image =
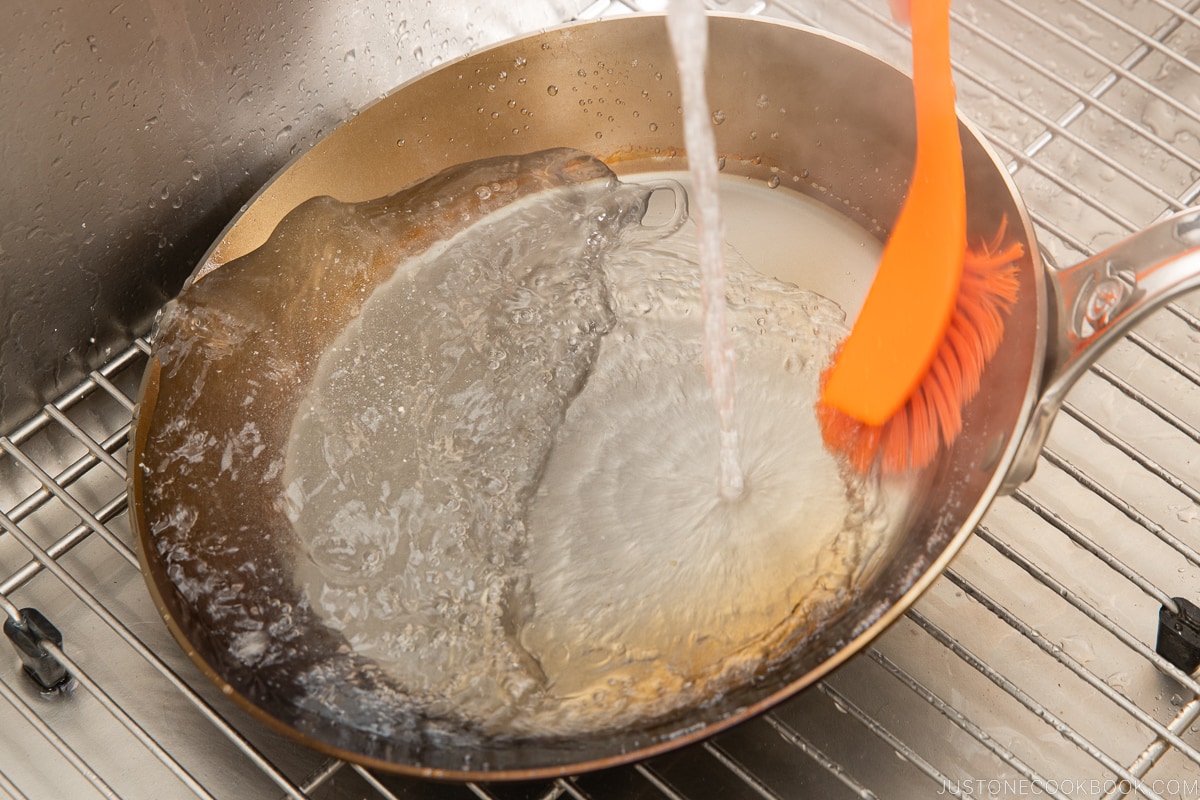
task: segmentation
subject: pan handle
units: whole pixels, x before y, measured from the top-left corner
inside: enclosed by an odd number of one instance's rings
[[[1039,396],[1013,462],[999,492],[1009,494],[1032,475],[1054,419],[1069,390],[1106,349],[1131,330],[1144,317],[1178,295],[1200,287],[1200,209],[1191,209],[1163,219],[1107,250],[1072,267],[1046,269],[1050,291],[1050,334]]]

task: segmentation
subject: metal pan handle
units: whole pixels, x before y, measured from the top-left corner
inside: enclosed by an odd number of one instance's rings
[[[1050,294],[1050,332],[1040,394],[1012,465],[999,491],[1009,494],[1033,474],[1039,454],[1068,391],[1104,351],[1150,313],[1177,296],[1200,287],[1200,209],[1190,209],[1162,220],[1111,248],[1072,267],[1047,269]]]

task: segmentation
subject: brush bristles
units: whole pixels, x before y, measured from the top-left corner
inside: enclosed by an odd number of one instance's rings
[[[944,338],[930,366],[929,371],[902,409],[882,426],[870,426],[822,403],[817,403],[817,416],[827,448],[843,455],[857,471],[866,473],[877,461],[885,474],[921,468],[932,461],[942,447],[948,447],[962,430],[962,408],[978,393],[983,369],[998,348],[1003,336],[1004,317],[1016,302],[1018,287],[1016,260],[1024,253],[1021,243],[999,248],[1007,228],[1003,224],[997,236],[977,251],[967,249],[956,307]]]

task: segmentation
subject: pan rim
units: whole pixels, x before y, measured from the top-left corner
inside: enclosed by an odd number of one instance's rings
[[[1031,369],[1016,424],[1007,433],[1007,445],[993,457],[992,477],[972,509],[938,554],[888,609],[818,666],[756,702],[722,718],[643,747],[608,757],[536,768],[447,770],[381,760],[318,740],[281,721],[236,690],[201,656],[172,615],[153,575],[152,540],[143,502],[146,478],[138,463],[148,436],[158,397],[158,372],[162,367],[153,348],[138,394],[133,417],[133,439],[129,454],[128,486],[131,522],[142,572],[156,608],[176,640],[205,676],[257,720],[315,750],[385,772],[429,779],[457,781],[503,781],[554,778],[638,761],[708,738],[762,712],[799,693],[849,660],[903,615],[928,590],[962,548],[996,496],[1020,445],[1020,434],[1026,427],[1040,393],[1039,383],[1047,345],[1044,336],[1036,337]],[[1019,216],[1012,228],[1020,230],[1030,246],[1028,256],[1037,295],[1022,302],[1037,302],[1036,320],[1039,331],[1045,331],[1048,312],[1044,268],[1028,211],[1006,167],[978,130],[960,116],[960,121],[990,160],[1013,200]],[[519,43],[593,26],[609,26],[665,18],[664,14],[655,13],[575,22],[510,38],[427,71],[403,83],[330,131],[325,138],[335,135],[356,118],[434,72],[451,70],[464,62]],[[259,189],[226,226],[185,283],[185,287],[227,262],[215,260],[222,243],[234,232],[261,197],[300,161],[315,151],[315,147],[290,159]],[[795,29],[850,48],[892,70],[896,68],[851,40],[788,21],[723,13],[709,15],[714,19]]]

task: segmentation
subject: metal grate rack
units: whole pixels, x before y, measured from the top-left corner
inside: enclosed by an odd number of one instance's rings
[[[1153,652],[1159,606],[1176,595],[1200,601],[1200,297],[1194,294],[1160,312],[1103,357],[1071,394],[1035,475],[1015,496],[997,501],[962,554],[917,606],[869,649],[816,687],[762,717],[693,747],[634,766],[536,784],[447,786],[381,776],[297,748],[244,715],[203,678],[169,637],[144,590],[125,517],[124,462],[132,404],[148,347],[140,339],[23,425],[0,437],[0,606],[9,618],[35,607],[61,629],[64,646],[42,643],[77,679],[72,692],[42,697],[9,650],[0,666],[0,797],[245,798],[726,798],[991,796],[1200,798],[1200,680],[1180,673]],[[956,0],[954,33],[960,105],[1004,157],[1032,212],[1045,251],[1067,265],[1176,210],[1197,203],[1200,177],[1200,0]],[[727,0],[713,9],[790,18],[844,35],[903,65],[908,42],[880,0]],[[584,16],[659,9],[600,0]]]

